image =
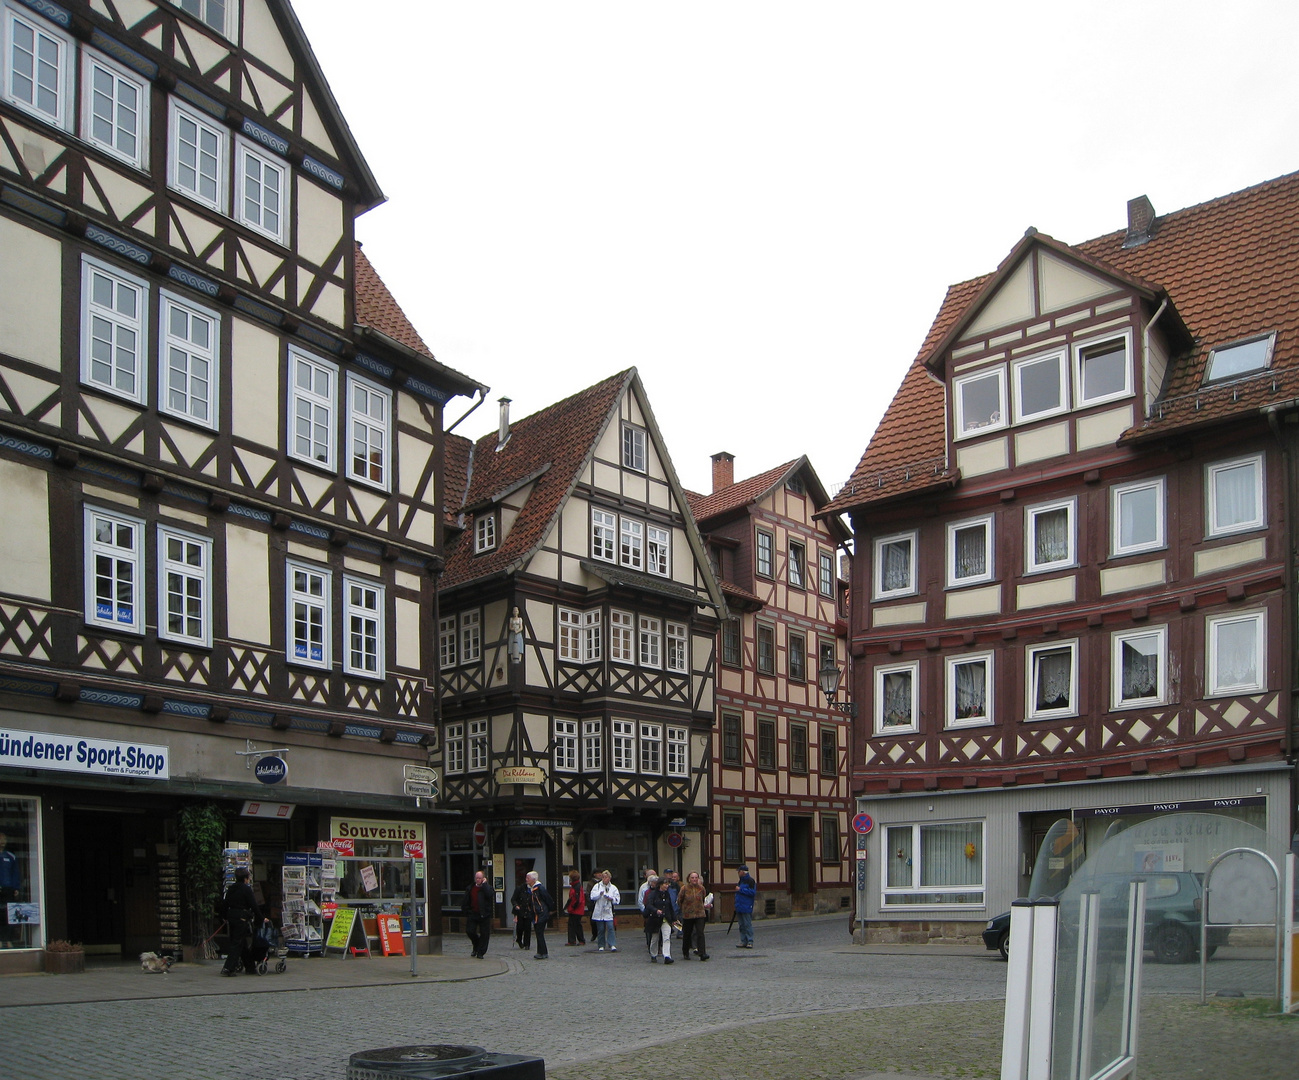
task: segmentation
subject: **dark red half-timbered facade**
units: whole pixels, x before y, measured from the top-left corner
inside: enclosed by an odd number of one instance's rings
[[[1069,818],[1082,845],[1096,844],[1108,828],[1167,812],[1208,807],[1252,821],[1286,845],[1293,829],[1294,650],[1294,455],[1299,416],[1299,317],[1294,299],[1299,247],[1299,176],[1290,176],[1162,217],[1143,196],[1130,202],[1128,229],[1073,246],[1030,230],[993,274],[954,286],[847,487],[829,509],[850,512],[856,529],[851,630],[855,698],[861,707],[852,768],[860,808],[875,817],[863,911],[873,934],[970,934],[1025,893],[1042,838],[1053,821]],[[1157,853],[1167,867],[1201,872],[1181,843],[1172,838]]]
[[[794,911],[826,913],[850,905],[853,868],[848,824],[851,804],[848,767],[852,725],[846,714],[829,708],[818,684],[818,670],[829,662],[842,672],[846,663],[846,622],[840,617],[846,589],[838,574],[839,557],[851,534],[838,516],[819,521],[815,515],[830,499],[805,456],[737,483],[731,454],[713,456],[713,491],[689,496],[731,612],[718,631],[717,719],[712,742],[712,839],[709,864],[711,880],[735,883],[739,864],[748,864],[760,890],[756,914],[787,915]],[[729,915],[730,895],[723,894],[722,913]]]
[[[186,805],[213,801],[227,818],[227,841],[251,844],[257,886],[274,902],[282,852],[351,831],[358,815],[379,830],[400,817],[431,847],[433,818],[403,793],[403,763],[426,767],[436,703],[425,682],[436,661],[431,617],[441,542],[442,409],[450,397],[484,392],[477,383],[437,363],[354,241],[353,218],[384,198],[344,123],[290,6],[280,0],[185,0],[123,4],[0,0],[0,545],[0,828],[20,862],[15,892],[31,921],[6,931],[3,964],[36,966],[46,939],[71,936],[93,951],[129,953],[181,945],[178,815]],[[288,765],[287,776],[257,762],[271,750]]]

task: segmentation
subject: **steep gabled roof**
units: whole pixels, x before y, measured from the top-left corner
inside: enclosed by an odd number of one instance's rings
[[[498,432],[494,431],[476,441],[466,459],[468,483],[461,492],[447,488],[447,508],[450,513],[454,497],[463,493],[463,501],[455,507],[480,505],[526,476],[540,473],[522,509],[495,551],[474,556],[470,542],[459,542],[450,553],[441,585],[445,588],[507,572],[521,564],[545,538],[636,372],[632,367],[512,424],[506,445],[497,451]]]
[[[805,455],[744,480],[738,481],[708,495],[687,491],[686,495],[693,515],[701,527],[706,527],[761,501],[796,475],[801,474],[809,495],[818,511],[830,502],[829,495],[808,459]],[[851,531],[839,517],[832,515],[827,518],[828,526],[841,542],[851,537]]]
[[[1138,246],[1124,247],[1125,231],[1114,232],[1062,250],[1169,298],[1180,320],[1196,339],[1195,345],[1171,361],[1165,385],[1149,416],[1122,437],[1127,442],[1216,423],[1299,397],[1299,172],[1157,218],[1154,236]],[[986,275],[951,287],[918,353],[848,483],[822,513],[840,511],[954,483],[946,457],[945,387],[932,379],[923,364],[941,350],[986,297],[995,275]],[[1213,348],[1271,330],[1277,335],[1270,369],[1263,374],[1206,388],[1201,385],[1209,353]]]

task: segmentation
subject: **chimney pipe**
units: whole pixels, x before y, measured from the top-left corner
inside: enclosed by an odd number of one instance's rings
[[[711,456],[712,468],[712,494],[734,484],[734,456],[728,452],[722,451]]]
[[[1157,222],[1157,217],[1153,205],[1147,196],[1143,195],[1129,200],[1127,204],[1128,222],[1123,248],[1129,248],[1143,245],[1153,237]]]
[[[499,400],[499,421],[497,450],[502,449],[508,441],[510,434],[509,406],[512,399],[502,396]]]

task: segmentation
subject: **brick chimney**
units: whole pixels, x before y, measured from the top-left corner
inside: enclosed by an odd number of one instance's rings
[[[728,452],[722,451],[711,456],[712,468],[712,494],[734,484],[734,456]]]
[[[1127,204],[1128,222],[1123,248],[1130,248],[1143,245],[1153,237],[1156,228],[1157,218],[1153,205],[1147,196],[1143,195],[1129,200]]]

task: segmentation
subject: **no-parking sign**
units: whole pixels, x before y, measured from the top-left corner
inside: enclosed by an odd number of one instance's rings
[[[868,814],[863,812],[855,815],[852,821],[852,826],[855,832],[862,834],[867,834],[874,828],[874,822],[872,817]]]

